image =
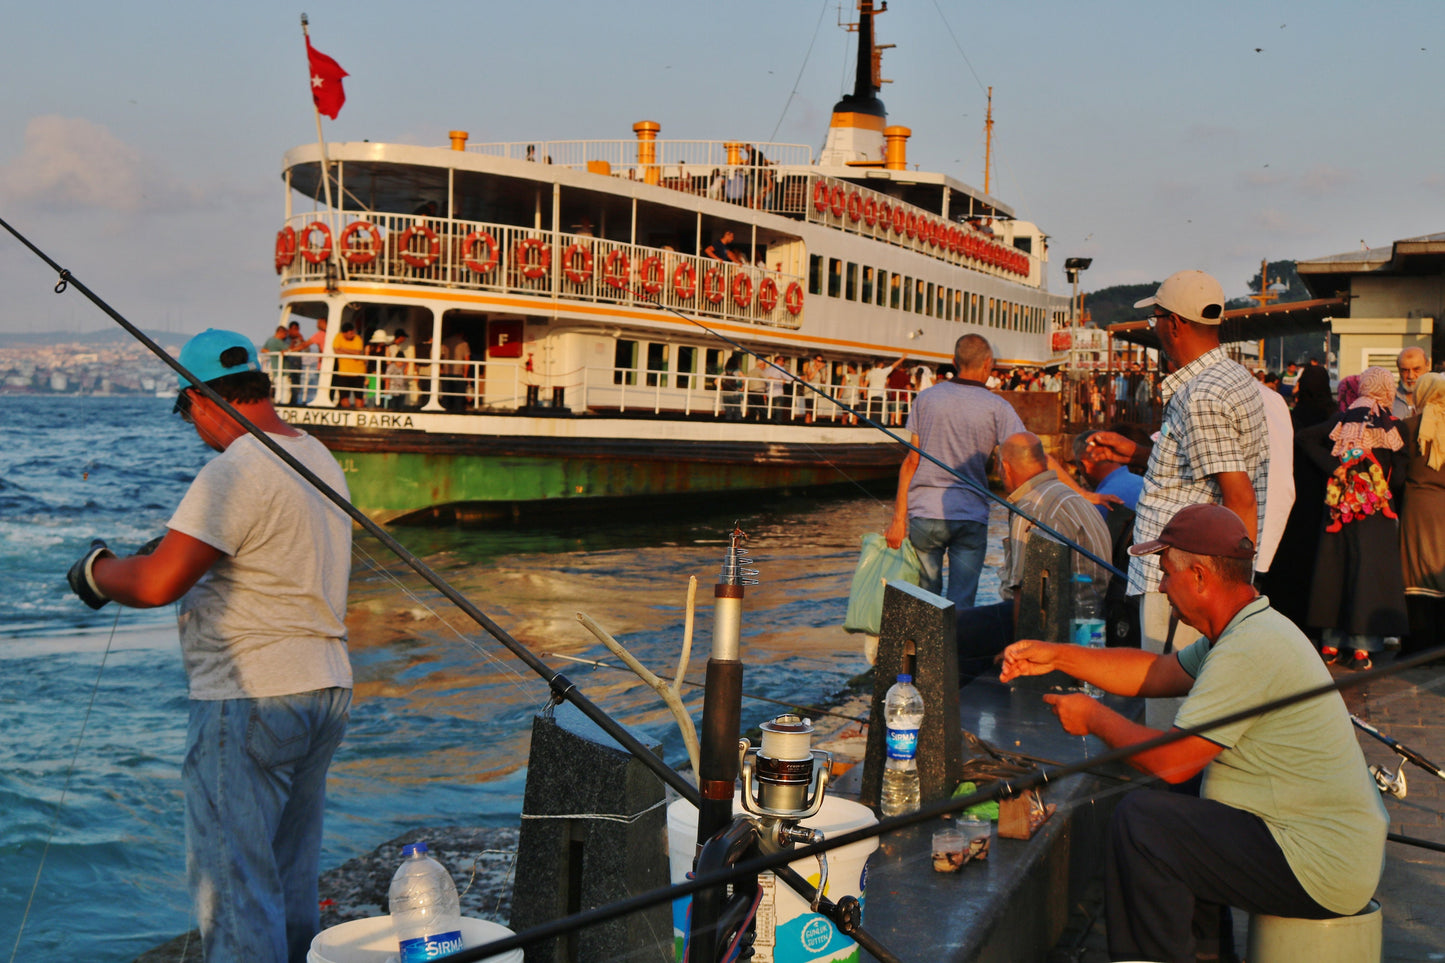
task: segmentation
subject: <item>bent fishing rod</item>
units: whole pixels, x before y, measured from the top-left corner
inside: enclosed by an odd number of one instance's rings
[[[658,296],[639,288],[634,293],[638,299],[660,310],[668,311],[687,322],[696,326],[709,335],[778,371],[793,382],[804,387],[857,418],[951,475],[967,489],[1021,517],[1043,532],[1116,576],[1127,579],[1127,574],[1010,501],[994,493],[987,485],[981,486],[950,465],[910,442],[864,413],[777,364],[770,359],[705,324],[700,320],[685,314],[670,306],[662,304]]]
[[[54,293],[62,294],[71,285],[174,371],[202,393],[282,461],[397,556],[402,561],[549,684],[553,702],[568,701],[683,797],[697,805],[701,799],[696,789],[585,695],[567,677],[551,668],[446,581],[442,577],[240,413],[213,389],[198,379],[164,349],[1,217],[0,225],[59,274]]]
[[[999,781],[972,794],[926,803],[913,813],[881,819],[877,823],[786,851],[758,857],[675,884],[659,888],[601,907],[565,917],[478,947],[466,948],[448,959],[469,963],[564,934],[710,888],[740,882],[768,870],[785,876],[790,863],[914,825],[925,823],[984,802],[1015,797],[1096,767],[1127,761],[1136,755],[1260,715],[1386,677],[1426,664],[1441,656],[1437,649],[1395,662],[1391,665],[1345,676],[1325,684],[1224,715],[1185,729],[1173,728],[1144,742],[1112,749],[1076,763],[1045,768],[1017,778]],[[1413,843],[1418,842],[1390,834],[1390,841]],[[1425,848],[1442,849],[1439,844],[1424,843]]]

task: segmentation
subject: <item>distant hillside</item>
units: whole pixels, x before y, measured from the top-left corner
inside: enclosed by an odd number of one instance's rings
[[[108,345],[119,345],[135,341],[132,335],[118,326],[85,332],[46,331],[42,332],[0,332],[0,347],[61,345],[65,344]],[[147,336],[161,345],[182,345],[191,335],[184,333],[142,329]]]
[[[1096,325],[1102,327],[1119,322],[1143,319],[1145,311],[1133,307],[1134,303],[1152,295],[1161,282],[1155,281],[1144,284],[1117,285],[1085,293],[1084,306]],[[1294,261],[1278,261],[1268,263],[1270,288],[1281,295],[1273,303],[1281,303],[1308,299],[1310,295],[1296,272]],[[1226,307],[1230,309],[1250,306],[1256,303],[1246,295],[1227,299]],[[1259,290],[1260,272],[1256,271],[1244,284],[1244,290],[1252,292]],[[1230,286],[1227,281],[1221,281],[1227,292]]]

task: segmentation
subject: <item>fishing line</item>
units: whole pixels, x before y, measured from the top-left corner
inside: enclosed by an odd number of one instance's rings
[[[547,682],[555,700],[569,701],[681,796],[698,805],[700,799],[699,791],[576,688],[575,684],[546,665],[502,627],[422,561],[237,410],[232,404],[174,359],[164,349],[53,260],[1,217],[1,226],[59,274],[54,289],[58,295],[72,284],[91,302],[120,325],[164,363],[192,385],[188,390],[199,391],[237,424],[375,538]]]
[[[798,91],[798,87],[810,58],[820,32],[824,16],[832,0],[823,0],[812,40],[806,53],[798,75],[794,82],[793,87],[772,133],[769,138],[769,142],[776,142],[776,138],[790,106]]]
[[[701,321],[660,302],[659,298],[639,288],[635,293],[638,299],[659,309],[668,311],[699,328],[704,332],[780,372],[786,377],[846,411],[954,477],[967,489],[1021,517],[1046,534],[1113,574],[1122,578],[1127,574],[1006,499],[992,492],[986,485],[981,486],[941,460],[911,443],[857,409],[839,400],[834,396],[731,338],[709,327]]]
[[[82,724],[76,739],[70,762],[67,768],[60,797],[56,805],[22,917],[10,958],[10,963],[14,963],[33,904],[66,799],[88,723],[99,689],[122,610],[118,605],[117,610],[82,720]]]

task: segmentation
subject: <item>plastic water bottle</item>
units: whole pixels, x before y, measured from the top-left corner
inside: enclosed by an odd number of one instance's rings
[[[924,714],[924,705],[921,695],[912,684],[912,675],[901,673],[886,694],[884,704],[887,750],[880,797],[880,811],[885,818],[915,812],[920,806],[920,784],[916,760],[918,734]]]
[[[404,859],[394,874],[389,891],[389,908],[400,949],[399,963],[420,963],[464,949],[460,926],[460,908],[456,887],[448,871],[439,863],[427,855],[428,848],[425,842],[416,842],[403,848]]]
[[[1092,576],[1080,573],[1073,576],[1074,598],[1073,618],[1071,624],[1071,636],[1073,644],[1094,648],[1103,648],[1106,644],[1106,624],[1102,614],[1102,602],[1095,588]],[[1085,685],[1086,693],[1096,698],[1104,693],[1093,685]]]

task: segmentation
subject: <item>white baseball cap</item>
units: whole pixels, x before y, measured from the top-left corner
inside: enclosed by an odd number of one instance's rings
[[[1184,270],[1171,275],[1160,285],[1155,295],[1135,303],[1134,308],[1144,308],[1157,305],[1186,320],[1207,325],[1217,325],[1221,323],[1225,300],[1221,286],[1213,277],[1199,270]]]

